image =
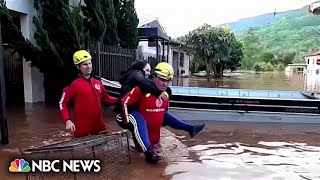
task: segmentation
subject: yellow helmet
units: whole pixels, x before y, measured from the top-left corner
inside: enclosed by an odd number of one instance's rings
[[[75,52],[73,56],[73,60],[75,65],[77,65],[81,63],[92,59],[92,57],[89,52],[88,52],[85,50],[80,50],[76,52]]]
[[[159,77],[167,80],[171,80],[173,78],[173,74],[174,74],[173,68],[170,64],[165,62],[162,62],[158,64],[157,65],[155,68],[155,72]]]

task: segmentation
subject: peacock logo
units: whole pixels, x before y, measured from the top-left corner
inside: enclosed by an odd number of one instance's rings
[[[28,162],[23,159],[15,159],[15,160],[11,162],[9,169],[10,172],[29,172],[31,170]]]

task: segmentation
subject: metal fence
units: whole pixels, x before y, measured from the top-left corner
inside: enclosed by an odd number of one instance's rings
[[[83,48],[89,50],[93,57],[92,64],[93,62],[93,72],[98,75],[109,80],[115,81],[119,81],[121,71],[125,70],[130,67],[130,66],[136,59],[136,50],[134,49],[128,49],[117,47],[110,46],[103,44],[99,42],[90,42],[90,43],[83,45],[82,49]]]
[[[107,179],[118,179],[124,171],[128,163],[130,163],[129,148],[129,135],[127,131],[121,131],[116,133],[91,136],[69,140],[45,146],[29,149],[21,150],[22,153],[26,161],[30,163],[33,159],[34,161],[41,160],[61,160],[69,161],[70,159],[75,160],[100,160],[100,172],[76,172],[78,173],[70,172],[31,172],[27,173],[26,178],[27,180],[44,179],[51,179],[55,180],[68,179],[84,180]],[[58,165],[54,167],[62,169],[64,169]]]

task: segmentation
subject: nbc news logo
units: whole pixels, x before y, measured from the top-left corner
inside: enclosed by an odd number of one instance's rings
[[[74,172],[99,172],[101,169],[100,164],[100,160],[74,160],[64,161],[64,159],[61,163],[60,160],[40,160],[36,161],[32,160],[30,166],[28,162],[23,159],[15,159],[15,160],[11,162],[9,169],[10,172],[34,172],[38,171],[43,172],[61,172],[59,171],[65,172],[69,171]]]

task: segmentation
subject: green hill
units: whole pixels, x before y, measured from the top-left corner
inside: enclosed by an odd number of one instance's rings
[[[283,68],[283,65],[294,62],[304,62],[302,56],[313,48],[319,47],[320,43],[320,16],[314,16],[308,12],[308,5],[300,9],[277,13],[276,16],[272,13],[250,18],[242,19],[236,22],[226,24],[244,44],[245,50],[245,55],[242,64],[242,68],[247,69],[265,69],[268,65],[267,69],[272,70],[271,65],[275,68],[279,67]]]
[[[307,5],[303,8],[275,14],[277,15],[273,18],[273,13],[271,13],[255,17],[250,18],[242,19],[236,22],[227,24],[232,31],[240,38],[242,39],[250,33],[257,37],[259,41],[262,48],[273,53],[278,54],[288,50],[292,51],[302,52],[306,52],[320,45],[320,16],[314,16],[309,14]],[[317,28],[319,32],[316,30]]]

